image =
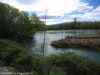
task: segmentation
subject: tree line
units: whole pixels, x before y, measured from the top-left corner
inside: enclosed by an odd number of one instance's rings
[[[13,7],[8,5],[9,4],[1,3],[0,1],[0,37],[5,37],[19,39],[32,38],[32,37],[36,32],[36,31],[40,30],[44,30],[45,26],[45,23],[41,21],[37,15],[36,14],[32,14],[31,16],[27,13],[23,11],[21,11]]]
[[[56,25],[51,25],[47,26],[47,29],[50,30],[60,30],[73,29],[100,29],[100,21],[96,22],[79,22],[75,23],[73,22],[69,23],[65,23]]]

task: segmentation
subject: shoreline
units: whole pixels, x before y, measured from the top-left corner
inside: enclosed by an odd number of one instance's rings
[[[93,49],[99,51],[100,51],[100,34],[84,34],[80,35],[70,36],[63,38],[65,39],[61,39],[56,41],[52,41],[51,46],[55,47],[56,48],[68,48],[72,47],[79,48],[84,48]]]
[[[49,31],[56,30],[54,31],[59,30],[100,30],[100,29],[49,29],[46,31]]]

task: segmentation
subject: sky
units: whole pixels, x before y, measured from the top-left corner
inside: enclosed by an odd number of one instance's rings
[[[49,25],[57,24],[62,23],[69,22],[73,22],[74,18],[77,18],[77,21],[100,21],[100,0],[0,0],[1,2],[6,3],[17,8],[21,11],[25,11],[29,13],[30,15],[34,13],[38,15],[38,16],[42,21],[46,21],[44,19],[45,13],[47,10],[47,20],[46,24]]]

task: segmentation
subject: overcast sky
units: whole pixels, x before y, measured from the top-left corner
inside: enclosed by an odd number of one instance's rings
[[[66,22],[72,22],[74,17],[78,18],[78,21],[100,21],[100,0],[0,0],[1,1],[5,3],[10,4],[10,5],[15,7],[22,11],[26,11],[30,14],[34,13],[38,15],[40,18],[40,19],[44,21],[44,13],[46,9],[47,11],[47,23],[48,25],[52,24],[56,24]]]

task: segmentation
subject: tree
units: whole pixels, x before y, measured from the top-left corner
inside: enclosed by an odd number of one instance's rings
[[[20,11],[17,9],[8,5],[9,4],[0,3],[0,12],[1,10],[0,15],[0,33],[1,35],[0,36],[5,37],[7,37],[12,38],[10,37],[14,38],[18,39],[18,38],[20,39],[31,38],[29,37],[33,38],[32,37],[35,33],[36,31],[41,30],[44,28],[44,23],[41,21],[40,20],[38,16],[34,14],[30,16],[28,15],[29,14],[23,11]]]
[[[41,21],[40,21],[38,16],[34,14],[33,13],[30,17],[30,22],[34,27],[36,30],[44,30],[45,28],[45,23]]]

